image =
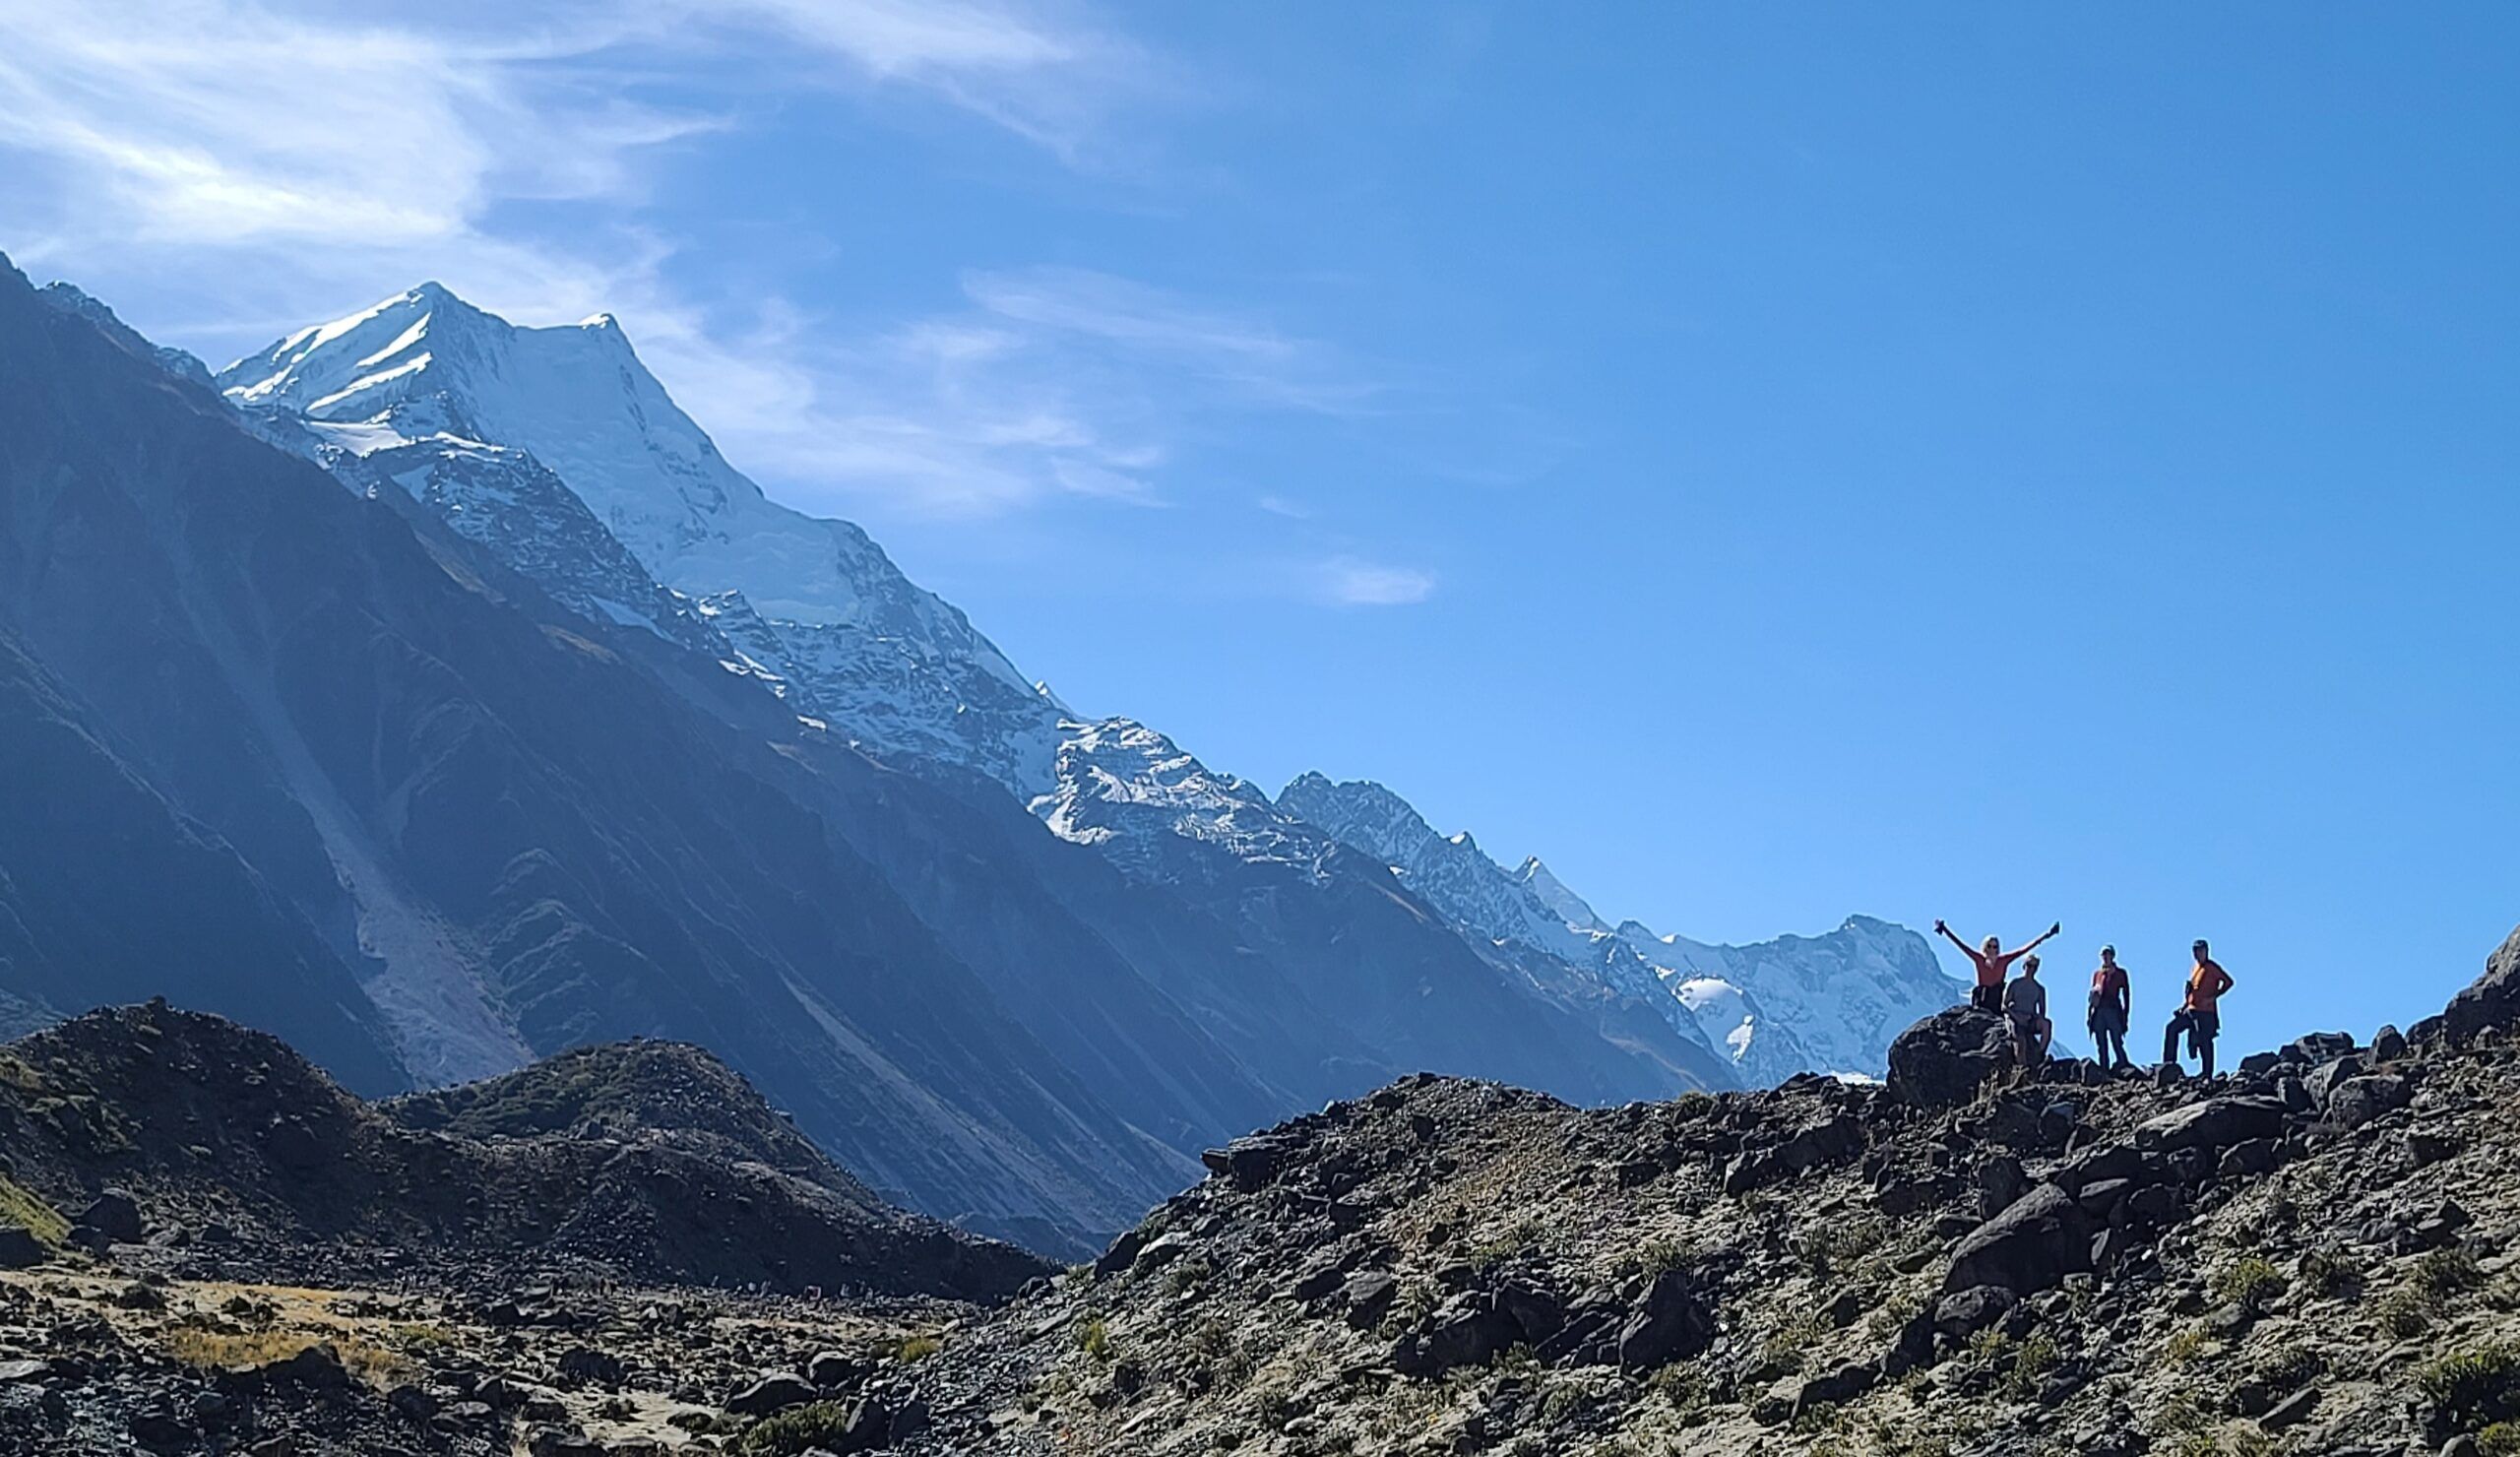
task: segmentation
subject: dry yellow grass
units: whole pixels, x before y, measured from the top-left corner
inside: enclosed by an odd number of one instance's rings
[[[23,1226],[44,1244],[57,1248],[67,1235],[70,1225],[65,1218],[24,1186],[5,1176],[0,1176],[0,1222]]]
[[[372,1385],[383,1386],[411,1373],[416,1368],[407,1358],[344,1333],[279,1329],[231,1334],[188,1324],[167,1330],[163,1344],[169,1357],[200,1368],[248,1369],[285,1361],[318,1344],[329,1345],[348,1371]]]

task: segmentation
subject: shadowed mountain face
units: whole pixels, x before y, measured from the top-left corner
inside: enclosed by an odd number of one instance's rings
[[[1725,1075],[1636,1007],[1532,985],[1395,884],[1387,870],[1297,825],[1313,867],[1230,854],[1167,829],[1149,869],[1046,830],[986,767],[919,759],[912,776],[871,761],[843,729],[799,715],[776,674],[716,651],[724,617],[637,573],[534,455],[472,441],[394,444],[319,466],[270,417],[253,427],[187,368],[74,292],[44,296],[0,273],[0,727],[17,764],[0,838],[0,1013],[21,1027],[105,1000],[167,992],[281,1033],[367,1093],[493,1076],[576,1044],[640,1036],[694,1041],[724,1056],[867,1183],[935,1214],[1060,1252],[1087,1249],[1192,1175],[1200,1147],[1416,1067],[1513,1076],[1588,1101],[1662,1095]],[[867,600],[866,620],[949,646],[969,629],[941,602]],[[546,523],[456,519],[493,496],[555,505]],[[798,592],[788,606],[844,616],[849,602]]]
[[[637,661],[668,654],[648,632],[602,634],[517,580],[485,574],[463,545],[385,495],[367,499],[241,431],[219,399],[34,294],[14,272],[0,276],[0,716],[17,763],[0,828],[0,983],[59,1010],[169,989],[283,1032],[367,1090],[504,1072],[542,1050],[608,1036],[670,1034],[718,1048],[797,1114],[803,1129],[878,1186],[912,1192],[923,1206],[1063,1246],[1127,1221],[1192,1168],[1182,1148],[1279,1105],[1106,954],[1100,985],[1079,988],[1053,960],[1027,969],[1088,1008],[1113,1001],[1146,1040],[1131,1079],[1087,1086],[907,906],[838,825],[869,843],[921,843],[920,805],[966,816],[964,806],[818,739],[738,679],[687,691]],[[1160,1111],[1170,1145],[1103,1098],[1181,1083]],[[1219,1069],[1200,1080],[1146,1071],[1166,1056]]]

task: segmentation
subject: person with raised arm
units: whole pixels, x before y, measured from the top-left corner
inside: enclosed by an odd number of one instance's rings
[[[1999,937],[1985,937],[1982,948],[1973,948],[1951,931],[1943,920],[1935,919],[1934,930],[1953,942],[1972,962],[1977,971],[1970,1004],[1983,1012],[2001,1014],[2003,989],[2007,974],[2013,962],[2061,931],[2061,922],[2054,923],[2046,931],[2025,944],[2007,952],[2001,949]]]

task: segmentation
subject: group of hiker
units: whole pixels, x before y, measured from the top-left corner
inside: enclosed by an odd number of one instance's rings
[[[1933,928],[1954,943],[1977,968],[1971,1005],[2007,1018],[2019,1066],[2032,1071],[2046,1061],[2053,1033],[2036,948],[2061,932],[2061,921],[2014,950],[2003,951],[1998,937],[1990,936],[1974,949],[1938,919]],[[2165,1027],[2163,1065],[2179,1065],[2178,1042],[2183,1036],[2205,1078],[2215,1075],[2215,1042],[2219,1034],[2219,1000],[2235,982],[2211,956],[2207,940],[2198,939],[2192,945],[2193,961],[2179,1008]],[[2100,1066],[2114,1073],[2134,1066],[2124,1047],[2132,1007],[2130,980],[2111,945],[2103,945],[2091,979],[2086,1017]],[[2020,975],[2007,977],[2017,963]]]

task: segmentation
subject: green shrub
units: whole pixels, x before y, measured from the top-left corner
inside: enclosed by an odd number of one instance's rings
[[[2485,1278],[2476,1258],[2463,1248],[2449,1247],[2428,1252],[2419,1260],[2412,1278],[2416,1285],[2437,1299],[2482,1285]]]
[[[2377,1315],[2384,1329],[2402,1339],[2420,1335],[2430,1327],[2438,1299],[2419,1284],[2411,1282],[2383,1299],[2377,1308]]]
[[[1167,1290],[1176,1295],[1187,1295],[1202,1289],[1214,1278],[1214,1267],[1205,1257],[1193,1257],[1175,1264],[1166,1271],[1165,1278]]]
[[[932,1334],[921,1334],[909,1337],[902,1341],[896,1351],[897,1359],[904,1362],[917,1362],[940,1351],[942,1346],[941,1338]]]
[[[847,1439],[850,1407],[838,1401],[818,1401],[788,1409],[752,1423],[733,1442],[731,1450],[743,1457],[795,1457],[817,1447],[838,1450]]]
[[[2479,1448],[2484,1457],[2520,1457],[2520,1422],[2505,1421],[2491,1424],[2477,1434]]]
[[[2332,1297],[2340,1294],[2360,1282],[2362,1270],[2355,1256],[2341,1246],[2330,1245],[2311,1250],[2300,1258],[2300,1279],[2308,1290],[2319,1296]]]
[[[2464,1424],[2505,1421],[2520,1416],[2520,1344],[2496,1343],[2443,1356],[2419,1370],[2416,1383],[2434,1408],[2451,1421]]]
[[[1640,1247],[1622,1256],[1615,1268],[1622,1277],[1651,1279],[1670,1271],[1682,1268],[1690,1262],[1691,1249],[1684,1241],[1669,1236],[1657,1236]]]
[[[2206,1338],[2203,1328],[2191,1326],[2174,1334],[2165,1342],[2164,1359],[2174,1364],[2182,1364],[2197,1359],[2202,1353]]]
[[[2026,1339],[2014,1353],[2011,1367],[2005,1379],[2006,1388],[2014,1397],[2025,1401],[2035,1399],[2046,1375],[2057,1363],[2058,1350],[2054,1342],[2043,1333]]]
[[[2218,1272],[2213,1282],[2213,1290],[2217,1299],[2253,1312],[2261,1309],[2285,1288],[2284,1276],[2272,1263],[2261,1257],[2250,1254]]]
[[[1088,1314],[1079,1321],[1077,1340],[1079,1350],[1097,1362],[1107,1362],[1114,1359],[1116,1352],[1106,1319],[1099,1314]]]
[[[1467,1262],[1476,1267],[1486,1268],[1508,1261],[1539,1246],[1545,1229],[1537,1218],[1527,1218],[1491,1236],[1474,1243],[1464,1252]]]

